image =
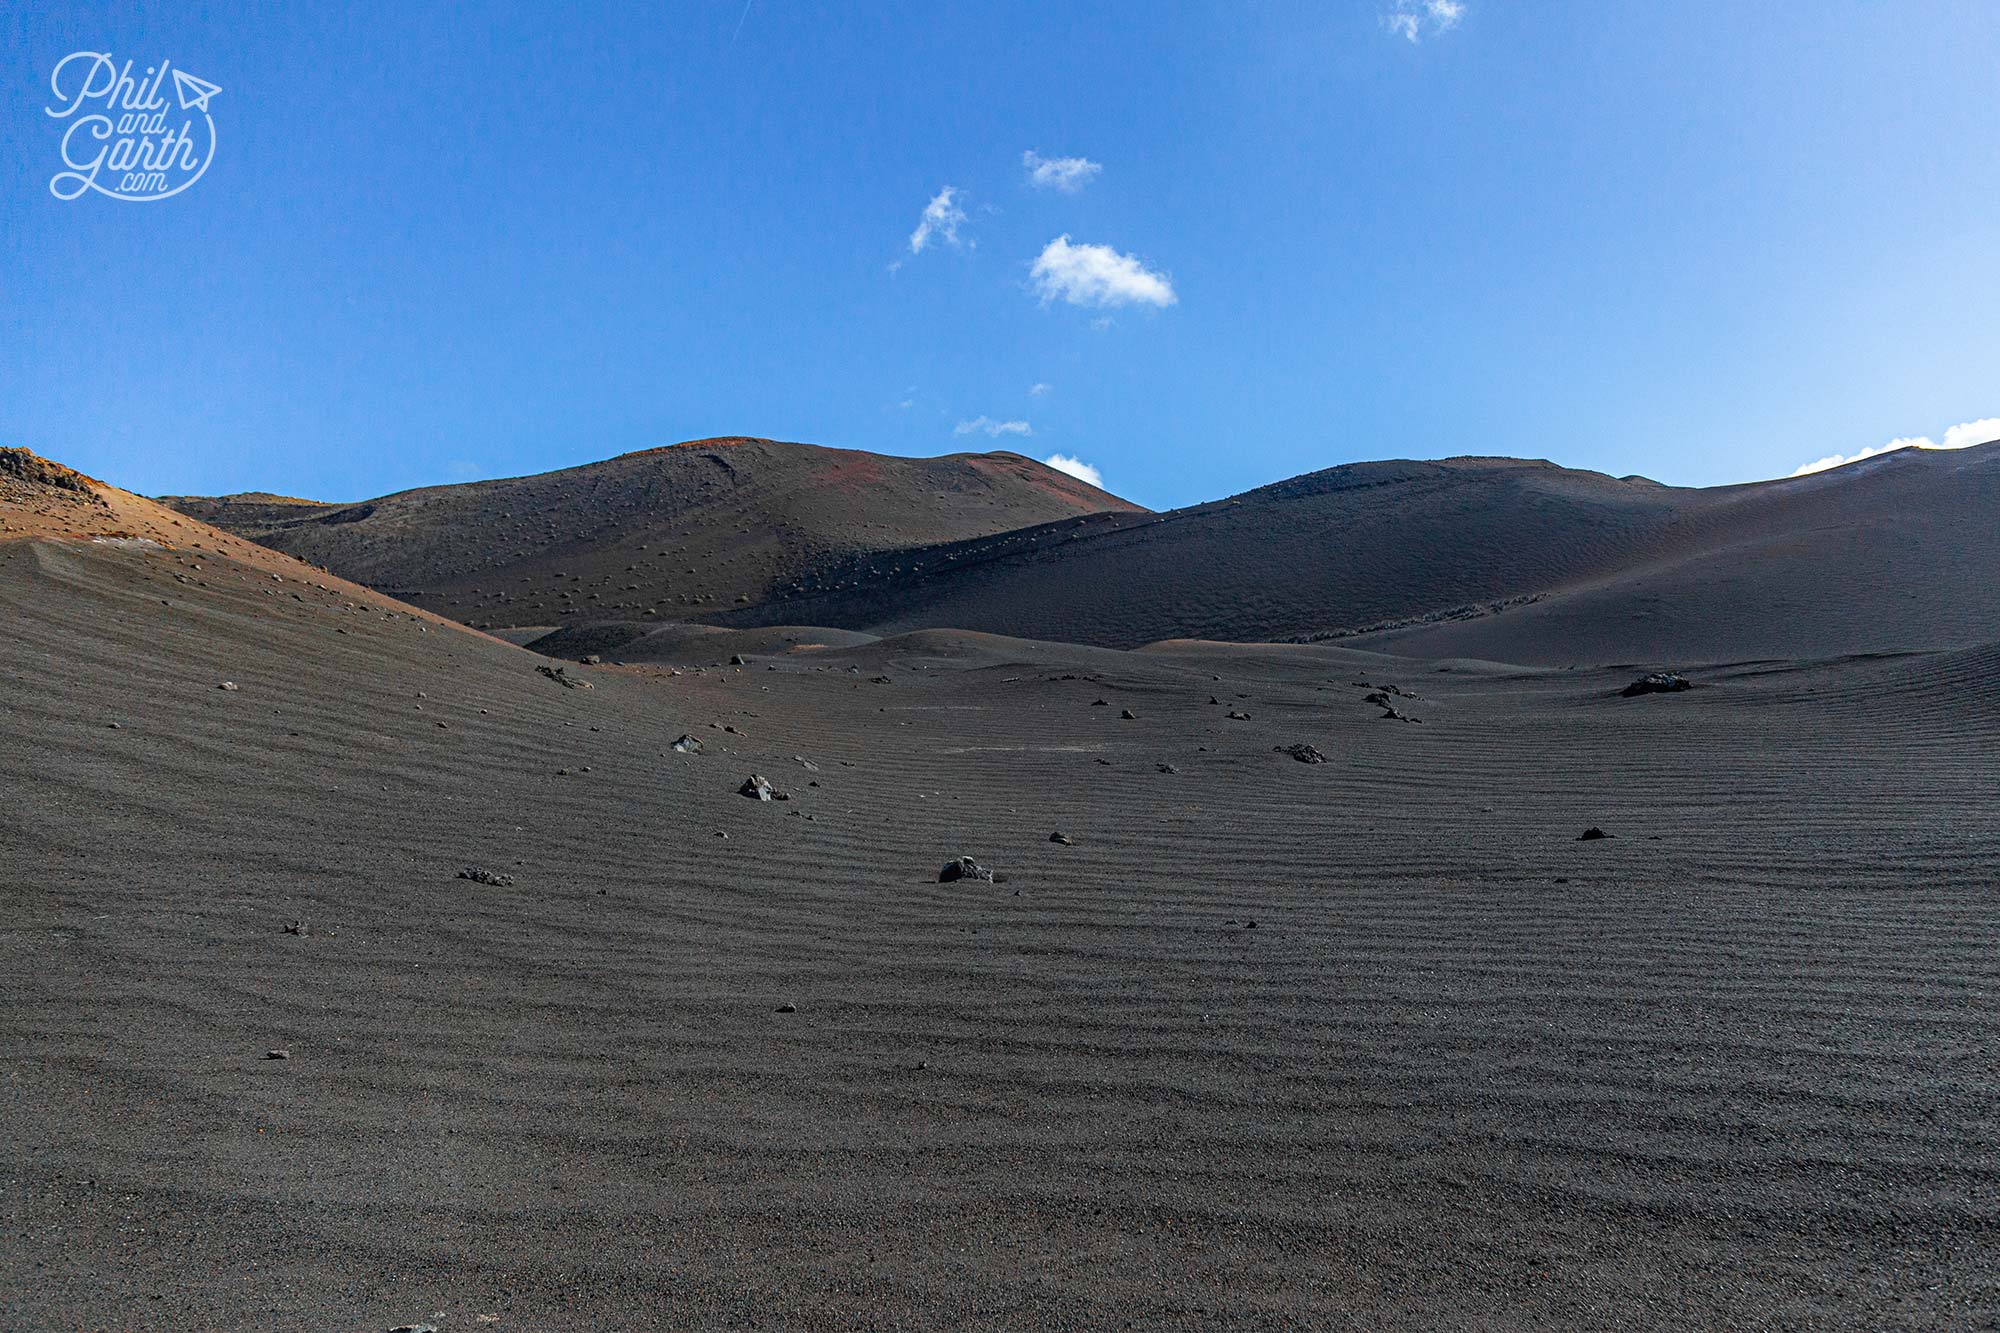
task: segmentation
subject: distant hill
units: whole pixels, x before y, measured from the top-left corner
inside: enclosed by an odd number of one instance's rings
[[[1961,451],[1904,449],[1810,476],[1686,493],[1673,522],[1611,570],[1551,585],[1537,601],[1495,615],[1424,623],[1358,638],[1351,645],[1414,656],[1463,657],[1546,665],[1816,657],[1962,647],[2000,642],[2000,442]]]
[[[1140,508],[1020,454],[1001,452],[918,459],[758,439],[726,437],[625,454],[604,462],[527,477],[419,489],[353,504],[326,505],[263,494],[163,498],[173,508],[418,605],[478,626],[557,625],[598,618],[678,620],[800,591],[814,572],[854,560],[1099,512],[1138,513]]]
[[[728,618],[737,624],[774,617],[789,624],[827,624],[887,633],[940,625],[1005,634],[1127,647],[1165,638],[1288,639],[1356,629],[1454,607],[1530,594],[1620,565],[1651,549],[1692,495],[1637,478],[1622,480],[1519,459],[1465,458],[1431,462],[1368,462],[1332,468],[1189,509],[1058,523],[944,546],[905,558],[899,571],[874,561],[832,586]]]
[[[1120,648],[1175,639],[1335,641],[1403,655],[1555,665],[1812,657],[2000,642],[2000,443],[1954,451],[1902,450],[1810,476],[1719,488],[1680,488],[1524,460],[1479,457],[1346,464],[1189,509],[1151,514],[1018,455],[1001,453],[922,460],[749,440],[699,442],[535,477],[414,491],[355,505],[329,506],[265,495],[171,501],[176,507],[397,597],[478,626],[563,626],[558,642],[616,655],[668,622],[734,627],[821,626],[882,636],[937,627]]]
[[[254,530],[273,530],[297,522],[307,521],[326,512],[344,507],[324,502],[259,492],[248,492],[218,497],[183,496],[161,497],[160,502],[186,515],[225,529],[243,532]]]
[[[810,589],[712,619],[725,624],[819,624],[885,634],[936,626],[1121,647],[1176,637],[1236,640],[1331,639],[1412,655],[1542,663],[1819,655],[2000,640],[2000,444],[1961,451],[1902,451],[1809,477],[1697,490],[1562,468],[1546,462],[1480,458],[1340,466],[1187,510],[1066,521],[849,566]]]

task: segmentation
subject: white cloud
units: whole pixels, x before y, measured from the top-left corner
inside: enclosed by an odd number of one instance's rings
[[[1032,185],[1038,188],[1052,188],[1068,193],[1078,192],[1102,171],[1102,165],[1082,157],[1044,158],[1032,150],[1023,153],[1022,161]]]
[[[1959,449],[2000,440],[2000,417],[1991,417],[1953,426],[1946,431],[1941,445],[1937,446],[1946,449]]]
[[[1162,307],[1174,305],[1178,299],[1167,276],[1145,268],[1135,256],[1120,254],[1107,245],[1072,245],[1067,233],[1050,242],[1034,262],[1031,272],[1044,305],[1058,298],[1075,305],[1107,307],[1138,303]]]
[[[974,419],[960,421],[954,429],[954,436],[962,436],[982,432],[989,437],[998,437],[1002,435],[1031,436],[1033,432],[1031,424],[1023,420],[997,420],[983,415]]]
[[[1075,457],[1057,453],[1042,460],[1048,466],[1083,481],[1092,486],[1103,490],[1103,479],[1099,469]]]
[[[1928,437],[1900,437],[1880,446],[1868,447],[1852,454],[1833,454],[1802,465],[1790,475],[1794,477],[1812,474],[1906,448],[1953,450],[1967,448],[2000,439],[2000,416],[1953,425],[1945,431],[1942,444]]]
[[[1883,446],[1865,448],[1851,455],[1835,454],[1801,465],[1790,475],[1796,477],[1823,471],[1899,449],[1929,443],[1929,441],[1897,440]]]
[[[1053,386],[1046,382],[1037,382],[1028,389],[1030,396],[1039,397],[1043,396],[1050,392]]]
[[[921,253],[936,235],[953,246],[959,245],[958,227],[967,221],[967,215],[956,203],[957,189],[946,184],[926,206],[918,226],[909,237],[909,249],[912,254]]]
[[[1465,0],[1396,0],[1393,8],[1382,16],[1383,25],[1391,32],[1414,44],[1420,42],[1424,36],[1446,32],[1458,26],[1466,12]]]

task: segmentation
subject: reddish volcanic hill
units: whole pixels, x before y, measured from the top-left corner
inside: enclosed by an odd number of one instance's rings
[[[864,557],[982,536],[1097,512],[1140,513],[1139,508],[1024,456],[1003,452],[916,459],[753,438],[700,440],[546,474],[415,490],[354,504],[323,505],[264,494],[222,497],[166,497],[164,504],[437,612],[480,626],[559,625],[594,619],[677,620],[803,590],[813,572]]]

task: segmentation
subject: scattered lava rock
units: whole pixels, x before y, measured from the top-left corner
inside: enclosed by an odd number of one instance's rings
[[[688,734],[684,734],[672,743],[671,749],[677,753],[686,754],[701,754],[703,750],[702,741]]]
[[[798,1012],[795,1004],[789,1003],[783,1003],[776,1007],[775,1012],[781,1014],[790,1014]]]
[[[589,654],[580,659],[581,665],[601,665],[602,661],[601,655],[597,654]]]
[[[1102,698],[1098,698],[1092,702],[1091,707],[1098,707],[1109,706],[1109,700]]]
[[[1251,715],[1246,712],[1232,710],[1226,715],[1229,720],[1251,720]]]
[[[1138,715],[1128,708],[1121,710],[1120,716],[1121,720],[1138,720]]]
[[[570,676],[562,666],[537,665],[536,672],[565,687],[573,689],[579,688],[588,689],[593,687],[590,683]]]
[[[275,1048],[267,1050],[264,1057],[268,1060],[288,1060],[290,1057],[289,1049]]]
[[[237,684],[231,681],[223,681],[216,687],[223,692],[237,692],[241,689]]]
[[[1635,680],[1621,691],[1621,697],[1634,697],[1646,694],[1684,691],[1692,688],[1692,683],[1685,676],[1672,672],[1653,672]]]
[[[1164,774],[1176,774],[1180,771],[1175,765],[1168,763],[1159,763],[1155,765],[1157,771]]]
[[[1299,762],[1311,764],[1322,764],[1328,762],[1327,757],[1314,746],[1304,743],[1273,747],[1274,751],[1285,754]]]
[[[494,887],[511,887],[515,882],[513,876],[476,867],[468,866],[457,872],[456,878]]]
[[[763,802],[789,800],[789,794],[773,787],[769,780],[761,775],[751,774],[741,785],[738,790],[739,794],[748,798]]]
[[[734,666],[745,666],[749,664],[749,660],[743,654],[733,654],[729,660],[729,665]]]
[[[84,476],[62,465],[41,458],[25,448],[0,448],[0,477],[7,477],[35,486],[67,491],[103,503],[91,490]]]
[[[968,880],[990,883],[996,882],[996,876],[994,872],[984,867],[968,856],[961,856],[944,864],[938,874],[938,882],[947,883]]]
[[[1608,834],[1600,828],[1592,826],[1579,835],[1578,841],[1602,840],[1613,836]]]
[[[1067,846],[1072,844],[1072,839],[1066,834],[1060,831],[1050,833],[1049,842]]]

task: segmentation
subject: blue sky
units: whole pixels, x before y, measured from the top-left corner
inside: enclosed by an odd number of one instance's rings
[[[420,484],[545,470],[675,440],[738,432],[919,455],[993,446],[1086,459],[1112,489],[1153,507],[1187,504],[1354,459],[1509,453],[1689,485],[1753,479],[2000,414],[1998,7],[1990,3],[1642,4],[1408,0],[1187,4],[807,4],[799,0],[604,5],[71,5],[41,0],[0,14],[0,435],[144,493],[266,489],[344,500]],[[46,114],[55,64],[75,50],[176,65],[215,84],[213,164],[181,195],[147,202],[52,196],[63,125]],[[947,186],[920,250],[911,238]]]

